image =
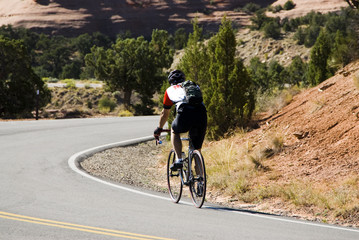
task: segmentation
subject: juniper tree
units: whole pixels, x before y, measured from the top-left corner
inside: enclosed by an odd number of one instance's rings
[[[308,71],[308,82],[313,86],[317,85],[325,80],[329,77],[330,77],[330,72],[328,68],[328,64],[327,63],[330,56],[331,50],[330,42],[329,37],[325,30],[321,30],[317,40],[314,45],[311,51],[309,66]]]
[[[235,57],[236,47],[236,41],[234,32],[232,28],[231,22],[224,17],[221,24],[219,31],[209,42],[208,51],[210,68],[209,71],[210,82],[208,88],[204,97],[208,112],[208,136],[213,139],[217,139],[223,136],[231,130],[244,125],[245,121],[249,119],[253,110],[253,95],[251,91],[251,82],[247,72],[241,60]]]
[[[129,109],[131,105],[131,97],[134,91],[139,93],[145,108],[152,106],[146,106],[152,104],[151,99],[153,93],[157,90],[156,86],[160,86],[163,80],[162,72],[162,68],[168,68],[172,60],[172,52],[168,47],[167,42],[168,36],[166,31],[160,30],[153,30],[152,39],[150,43],[142,37],[135,38],[117,39],[117,43],[107,50],[101,47],[93,47],[90,54],[85,56],[86,65],[91,67],[95,70],[95,74],[98,79],[104,80],[112,91],[120,90],[124,92],[124,100],[126,109]]]
[[[189,34],[189,38],[187,43],[187,47],[185,48],[183,57],[181,59],[179,64],[177,68],[182,70],[186,74],[186,78],[195,82],[201,86],[202,90],[206,89],[204,85],[208,82],[208,72],[209,66],[208,66],[207,48],[203,42],[202,29],[198,24],[198,20],[194,20],[192,24],[193,24],[193,32]]]
[[[41,107],[45,105],[49,102],[51,97],[50,92],[46,87],[41,79],[36,75],[31,67],[31,60],[21,40],[11,40],[0,37],[0,118],[6,118],[27,117],[31,116],[31,111],[35,110],[36,104],[37,91],[39,91],[39,97],[38,106]]]

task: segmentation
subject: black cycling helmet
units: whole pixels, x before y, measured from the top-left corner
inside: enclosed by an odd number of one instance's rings
[[[178,70],[173,70],[175,71],[171,71],[168,77],[168,80],[171,85],[173,84],[177,84],[185,81],[185,75],[182,71]]]

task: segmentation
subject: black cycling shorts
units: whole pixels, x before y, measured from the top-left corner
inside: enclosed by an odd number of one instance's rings
[[[182,133],[189,132],[189,136],[192,140],[193,145],[195,149],[201,149],[205,137],[207,125],[207,112],[205,106],[201,104],[202,105],[195,106],[186,104],[182,104],[179,108],[176,116],[172,124],[172,128],[175,133]]]

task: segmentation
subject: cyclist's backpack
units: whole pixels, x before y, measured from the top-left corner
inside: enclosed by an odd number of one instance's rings
[[[186,100],[185,102],[190,104],[193,105],[197,105],[202,103],[203,102],[203,98],[202,93],[198,85],[195,83],[191,81],[188,80],[180,84],[185,91],[186,95]]]

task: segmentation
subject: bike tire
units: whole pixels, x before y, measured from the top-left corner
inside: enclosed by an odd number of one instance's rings
[[[204,160],[201,154],[198,150],[194,150],[192,154],[191,159],[191,167],[190,172],[191,170],[192,175],[189,186],[192,200],[194,205],[198,208],[201,208],[205,200],[206,190],[206,174]]]
[[[181,170],[173,171],[170,168],[170,167],[176,159],[174,150],[171,150],[169,154],[168,160],[167,163],[167,179],[169,195],[170,195],[171,199],[174,203],[178,203],[181,197],[182,193],[183,186],[180,173]]]

